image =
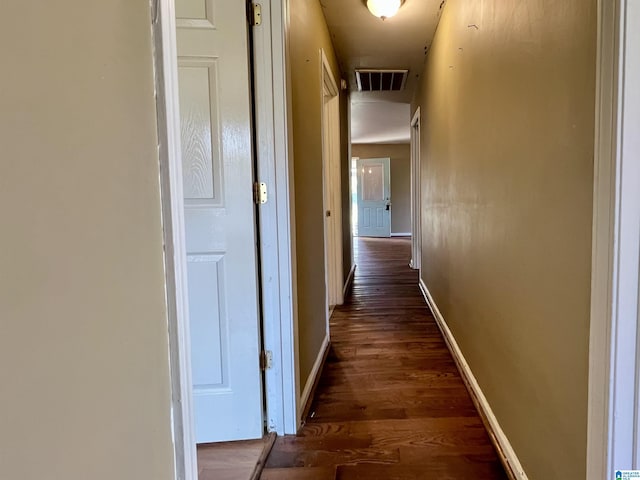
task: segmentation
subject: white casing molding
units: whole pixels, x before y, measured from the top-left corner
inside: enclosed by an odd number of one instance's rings
[[[425,283],[421,278],[419,284],[421,290],[427,304],[432,313],[450,351],[467,386],[471,391],[471,396],[477,409],[481,411],[489,425],[491,438],[495,441],[499,453],[506,465],[509,474],[516,480],[529,480],[517,456],[506,435],[502,429],[489,403],[480,387],[457,342],[438,308]]]
[[[638,362],[638,291],[640,283],[640,88],[640,30],[640,3],[627,0],[600,0],[598,4],[598,44],[594,192],[592,285],[590,339],[587,480],[599,480],[612,477],[615,470],[640,469],[639,367]]]
[[[198,474],[193,414],[188,301],[186,282],[186,255],[180,129],[177,50],[176,43],[175,0],[154,0],[152,25],[154,40],[154,61],[156,86],[161,193],[165,258],[166,293],[169,337],[169,349],[172,395],[172,431],[174,447],[175,480],[197,480]]]

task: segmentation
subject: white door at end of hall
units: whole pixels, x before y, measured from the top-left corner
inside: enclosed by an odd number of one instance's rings
[[[358,216],[357,228],[358,236],[377,237],[391,237],[390,171],[390,158],[376,158],[374,159],[358,159],[357,164],[358,179],[357,184],[357,194]]]
[[[179,91],[186,233],[189,309],[195,435],[198,443],[260,438],[263,434],[262,382],[259,358],[260,343],[255,210],[252,189],[254,178],[253,167],[247,19],[245,2],[220,0],[176,0]]]

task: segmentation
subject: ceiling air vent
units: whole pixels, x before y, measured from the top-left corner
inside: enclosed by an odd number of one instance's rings
[[[359,91],[399,91],[404,89],[408,73],[408,70],[374,69],[356,69],[356,79]]]

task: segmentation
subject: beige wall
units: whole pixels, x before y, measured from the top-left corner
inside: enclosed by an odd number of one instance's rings
[[[391,201],[392,205],[391,220],[391,233],[411,233],[411,169],[410,148],[410,144],[352,144],[352,156],[362,158],[390,158],[391,182],[390,186],[391,190]]]
[[[130,480],[173,478],[168,360],[156,132],[149,2],[66,0],[54,2],[25,2],[21,0],[3,0],[0,17],[0,55],[4,63],[0,93],[0,218],[2,222],[0,257],[0,371],[2,413],[0,420],[0,476],[7,479]]]
[[[321,91],[320,48],[324,49],[338,84],[341,76],[319,0],[291,0],[290,5],[290,58],[292,90],[292,128],[294,152],[294,170],[297,278],[300,381],[303,388],[318,355],[326,330],[326,302],[324,244],[324,219],[322,169]],[[341,101],[341,119],[347,118],[344,112],[346,103]],[[344,155],[344,144],[341,149]]]
[[[593,160],[595,77],[596,1],[506,0],[448,0],[430,52],[416,103],[422,111],[423,277],[463,351],[488,400],[531,480],[585,479]]]

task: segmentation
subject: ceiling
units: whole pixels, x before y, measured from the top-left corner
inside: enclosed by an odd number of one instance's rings
[[[352,143],[398,143],[409,142],[410,103],[421,73],[426,52],[432,41],[444,0],[407,0],[394,17],[383,20],[373,16],[367,9],[365,0],[320,0],[343,76],[347,80],[351,91],[352,111],[351,119]],[[358,92],[355,74],[355,68],[410,69],[404,91],[398,92]]]

